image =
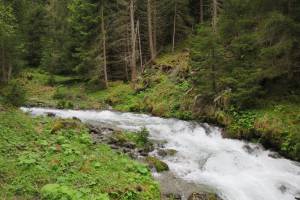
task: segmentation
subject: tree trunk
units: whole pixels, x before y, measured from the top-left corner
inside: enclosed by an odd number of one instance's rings
[[[135,31],[134,16],[134,0],[131,0],[130,3],[130,15],[131,33],[131,46],[132,50],[131,55],[131,79],[135,87],[135,83],[137,82],[137,78],[136,61],[136,35]]]
[[[139,49],[140,66],[140,71],[142,72],[144,71],[143,66],[142,50],[141,42],[140,29],[140,24],[138,20],[137,22],[137,33],[138,37]]]
[[[204,15],[203,11],[204,13],[203,4],[203,0],[200,0],[199,4],[200,2],[200,5],[199,10],[200,8],[199,13],[199,18],[200,16],[199,21],[201,23],[205,22],[204,21]]]
[[[153,2],[153,19],[152,17],[153,21],[153,44],[155,59],[157,55],[157,9],[155,0]]]
[[[288,6],[288,15],[291,16],[292,15],[293,7],[293,0],[288,0],[288,4],[287,2]]]
[[[148,28],[149,43],[150,53],[150,60],[153,61],[155,57],[154,50],[153,34],[152,23],[152,15],[151,0],[147,0],[147,12]]]
[[[173,32],[172,47],[172,52],[174,52],[175,48],[176,31],[176,24],[177,10],[177,3],[175,0],[174,12],[173,27]]]
[[[213,1],[212,6],[212,27],[214,32],[217,32],[217,25],[218,9],[218,0],[211,0]]]
[[[215,63],[215,59],[216,61],[215,54],[215,47],[213,47],[211,51],[212,57],[211,71],[212,87],[213,90],[216,94],[216,77],[215,72],[216,74]]]
[[[105,28],[104,13],[104,7],[102,3],[101,10],[101,19],[102,17],[101,22],[102,20],[101,24],[102,40],[103,56],[104,67],[103,71],[104,70],[105,86],[108,87],[108,82],[107,65],[106,48],[106,32]]]
[[[4,46],[4,42],[2,39],[1,48],[1,54],[2,60],[1,58],[2,73],[2,82],[6,83],[7,79],[6,81],[6,71],[5,67],[6,69],[5,62],[5,53]]]
[[[8,66],[7,79],[8,82],[11,78],[13,67],[12,69],[12,65],[9,61]]]

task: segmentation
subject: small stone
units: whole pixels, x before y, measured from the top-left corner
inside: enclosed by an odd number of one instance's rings
[[[130,142],[126,142],[123,146],[127,148],[132,149],[136,148],[136,145],[134,143]]]
[[[176,194],[170,193],[171,194],[167,194],[164,196],[171,200],[182,200],[182,198],[180,194]]]

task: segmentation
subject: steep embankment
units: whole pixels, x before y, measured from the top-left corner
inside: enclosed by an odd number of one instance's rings
[[[94,199],[100,200],[113,199],[159,199],[160,197],[158,186],[151,177],[151,174],[147,167],[131,160],[126,156],[112,151],[108,146],[101,144],[94,144],[86,127],[76,120],[66,120],[62,121],[47,117],[32,118],[15,109],[0,106],[0,195],[0,199],[75,199]]]

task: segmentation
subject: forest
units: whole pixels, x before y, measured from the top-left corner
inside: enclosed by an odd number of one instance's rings
[[[188,197],[178,197],[178,191],[165,192],[160,181],[155,180],[150,170],[173,172],[171,161],[165,158],[176,152],[169,149],[164,152],[157,150],[159,156],[153,156],[153,148],[160,145],[150,142],[154,132],[149,124],[139,131],[117,129],[113,127],[97,128],[84,124],[85,119],[75,116],[71,119],[59,119],[54,112],[46,112],[47,117],[31,117],[18,108],[37,108],[82,111],[93,110],[97,111],[110,110],[123,113],[147,114],[165,119],[184,120],[188,122],[207,123],[221,128],[222,137],[240,141],[257,145],[267,151],[276,152],[273,156],[300,162],[300,0],[0,0],[0,199],[41,199],[58,200],[68,199],[123,200],[178,199],[199,200],[257,200],[258,196],[235,196],[235,199],[220,188],[183,195]],[[281,185],[280,190],[289,191],[280,196],[259,198],[266,200],[288,200],[300,198],[300,188]],[[93,134],[110,129],[114,131],[111,137],[95,142]],[[136,151],[128,149],[130,144],[146,158],[141,162],[130,155]],[[300,183],[299,173],[293,176],[294,184]],[[118,147],[122,151],[130,151],[121,153],[114,150]],[[133,123],[138,120],[130,115]],[[249,153],[256,149],[248,149]]]

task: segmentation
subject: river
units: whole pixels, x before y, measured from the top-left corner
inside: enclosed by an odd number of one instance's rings
[[[145,127],[149,130],[151,139],[166,141],[164,148],[169,149],[173,149],[177,151],[176,155],[163,158],[162,160],[168,164],[172,173],[177,177],[181,179],[195,184],[204,185],[211,188],[221,197],[225,200],[294,200],[300,197],[300,164],[287,159],[274,157],[275,153],[264,149],[259,145],[237,140],[227,139],[222,138],[221,131],[219,128],[205,124],[174,119],[167,119],[141,114],[114,112],[116,111],[93,111],[63,110],[39,108],[21,108],[24,112],[28,112],[35,116],[44,115],[48,113],[54,113],[57,117],[66,118],[70,118],[75,117],[87,123],[103,123],[123,129],[135,131]]]

